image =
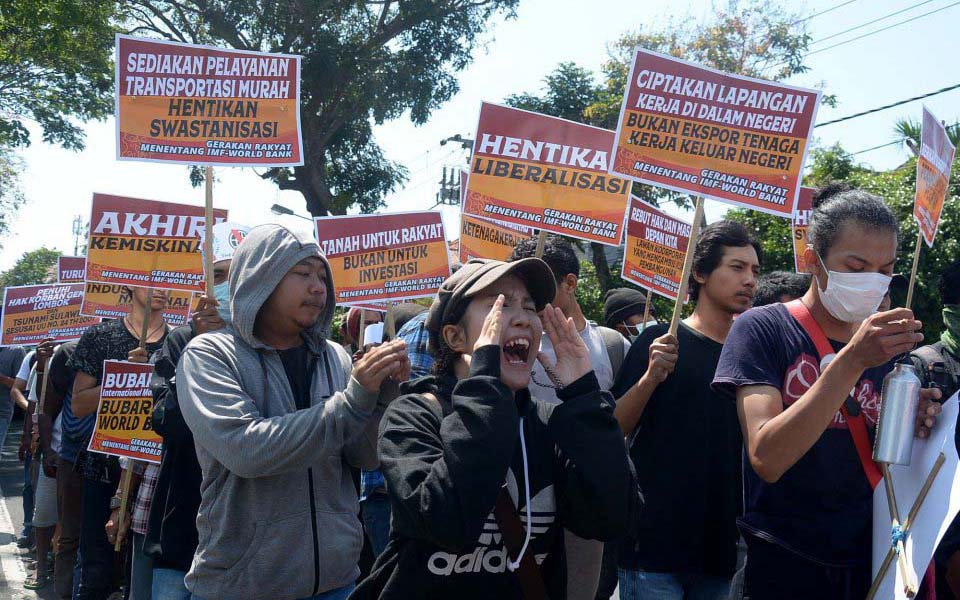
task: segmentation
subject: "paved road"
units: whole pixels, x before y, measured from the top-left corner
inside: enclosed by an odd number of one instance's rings
[[[23,589],[23,583],[27,575],[26,560],[23,556],[23,551],[16,547],[16,540],[22,528],[23,518],[22,496],[23,480],[23,465],[17,457],[22,421],[14,421],[11,426],[0,456],[0,517],[0,600],[33,600],[39,598],[46,600],[56,600],[52,582],[39,592]]]

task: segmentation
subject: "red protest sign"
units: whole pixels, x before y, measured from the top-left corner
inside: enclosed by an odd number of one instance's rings
[[[86,280],[92,282],[149,287],[181,291],[204,291],[204,277],[201,250],[201,238],[205,226],[204,207],[99,194],[94,194],[91,213],[91,224],[86,261]],[[227,221],[227,211],[216,209],[214,213],[215,222]]]
[[[701,196],[785,217],[792,217],[799,192],[801,176],[821,92],[722,72],[668,56],[638,48],[635,52],[618,123],[611,173],[656,186]]]
[[[613,144],[613,132],[558,118],[483,102],[478,123],[463,212],[485,219],[525,226],[608,245],[619,245],[622,240],[623,217],[631,183],[608,173],[609,151]]]
[[[797,273],[809,273],[810,271],[803,257],[804,252],[808,245],[808,230],[813,210],[813,188],[801,187],[797,207],[792,219],[792,232],[795,261],[795,268]]]
[[[684,261],[691,231],[691,225],[666,213],[659,209],[632,196],[626,219],[627,239],[621,274],[622,278],[639,286],[673,300],[677,300],[682,288],[686,302],[686,286],[682,284]]]
[[[94,324],[99,323],[100,319],[81,315],[80,310],[83,297],[83,284],[48,284],[40,285],[8,287],[4,289],[2,312],[0,319],[2,326],[2,337],[0,337],[0,346],[19,345],[35,345],[48,338],[61,342],[79,339],[85,329]]]
[[[914,209],[914,217],[928,246],[932,247],[948,191],[949,179],[956,148],[951,144],[944,125],[924,106],[923,113],[920,156],[917,161],[917,182]]]
[[[336,289],[337,304],[344,305],[416,298],[435,294],[450,272],[448,251],[441,215],[436,212],[413,212],[373,215],[323,217],[315,219],[318,241],[329,263]]]
[[[79,283],[84,281],[86,257],[80,256],[76,257],[72,256],[58,256],[57,283]]]
[[[303,162],[299,106],[301,56],[235,50],[118,35],[116,39],[116,114],[118,159],[230,166],[301,166]]]
[[[88,446],[88,451],[156,463],[161,461],[163,439],[152,428],[151,418],[153,406],[153,397],[150,383],[154,365],[122,361],[106,360],[104,365],[100,399],[96,415],[96,424]]]

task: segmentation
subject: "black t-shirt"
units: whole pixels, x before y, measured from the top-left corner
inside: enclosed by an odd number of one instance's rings
[[[103,373],[103,364],[105,360],[127,360],[129,352],[139,346],[139,339],[129,332],[121,319],[113,319],[94,325],[85,330],[67,364],[67,368],[92,376],[100,385]],[[85,477],[94,480],[107,480],[107,462],[111,464],[109,478],[114,479],[117,475],[116,458],[89,452],[84,468]],[[147,353],[151,355],[162,347],[166,334],[166,327],[163,338],[146,346]],[[82,446],[86,447],[86,439]]]
[[[310,353],[306,345],[302,344],[294,348],[278,351],[282,363],[295,400],[297,409],[302,410],[310,407],[310,389],[315,358]]]
[[[623,568],[676,573],[703,573],[726,577],[732,576],[736,564],[737,520],[741,506],[741,435],[734,404],[721,402],[710,387],[723,345],[681,323],[678,333],[679,357],[675,371],[654,391],[631,438],[630,455],[634,463],[645,502],[638,528],[623,544],[620,563]],[[611,392],[619,399],[644,375],[648,365],[649,347],[654,339],[668,333],[666,324],[646,328],[632,346]]]
[[[744,460],[744,489],[745,511],[741,524],[746,532],[819,562],[837,566],[861,566],[869,564],[871,552],[872,512],[872,490],[865,475],[846,421],[838,410],[833,422],[809,451],[775,483],[766,483]],[[750,310],[737,319],[726,341],[714,381],[714,388],[725,395],[729,404],[738,387],[754,385],[771,386],[781,391],[785,409],[794,403],[813,385],[820,373],[821,362],[813,341],[781,303]],[[883,377],[893,368],[891,363],[865,371],[853,391],[853,397],[860,404],[871,438],[876,425]],[[845,344],[831,340],[836,352]]]

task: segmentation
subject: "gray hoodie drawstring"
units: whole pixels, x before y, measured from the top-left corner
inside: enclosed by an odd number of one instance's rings
[[[524,543],[517,557],[516,561],[508,560],[508,567],[510,571],[514,571],[519,567],[531,539],[531,504],[529,474],[527,454],[524,433],[524,417],[521,417],[519,428],[523,463],[524,475],[526,509],[526,534]]]

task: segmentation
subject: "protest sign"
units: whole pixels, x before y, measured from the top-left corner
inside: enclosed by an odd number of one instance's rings
[[[89,451],[155,463],[160,463],[163,439],[152,429],[151,420],[153,405],[153,397],[150,383],[154,365],[143,363],[135,363],[123,361],[107,360],[104,365],[99,405],[97,410],[95,428],[88,446]]]
[[[916,192],[914,208],[914,215],[927,246],[932,247],[939,224],[940,218],[948,191],[950,173],[956,149],[950,142],[945,126],[924,106],[922,124],[920,153],[917,161]]]
[[[611,131],[518,109],[483,102],[478,123],[463,212],[477,217],[521,225],[576,238],[617,246],[622,242],[623,215],[628,201],[630,182],[608,174],[609,154],[614,139]]]
[[[701,196],[785,217],[792,217],[799,191],[801,175],[820,98],[820,92],[721,72],[672,57],[636,48],[617,129],[611,173],[656,186]]]
[[[929,437],[914,439],[910,465],[890,465],[895,498],[900,507],[900,514],[908,533],[905,543],[906,553],[917,578],[922,578],[938,546],[960,509],[960,476],[953,424],[957,422],[959,396],[955,395],[942,405],[942,411]],[[872,573],[875,578],[884,563],[892,563],[895,559],[887,557],[891,549],[891,524],[884,485],[878,485],[873,493]],[[899,569],[889,565],[884,578],[875,584],[872,597],[886,599],[906,600],[904,581]],[[925,484],[942,454],[944,459],[921,503],[917,503]]]
[[[808,230],[813,210],[813,188],[801,187],[797,205],[792,220],[792,232],[795,261],[795,268],[797,273],[809,273],[810,271],[804,260],[803,255],[808,245]]]
[[[131,287],[119,285],[87,282],[84,288],[83,301],[80,310],[80,314],[88,316],[104,318],[121,318],[129,314],[132,309]],[[162,290],[154,290],[154,294],[166,293],[167,299],[167,306],[163,311],[163,317],[167,324],[173,327],[185,325],[189,322],[189,317],[192,313],[193,299],[193,293]]]
[[[337,295],[337,304],[353,304],[407,299],[433,295],[450,273],[448,252],[441,215],[436,212],[412,212],[391,214],[324,217],[315,219],[317,238],[330,264]]]
[[[473,258],[483,258],[503,261],[507,259],[517,244],[531,236],[532,232],[526,228],[522,231],[491,221],[474,217],[466,214],[461,214],[461,231],[459,241],[459,262],[464,263]]]
[[[86,258],[82,256],[75,257],[73,256],[58,256],[57,275],[57,283],[65,284],[68,283],[80,283],[84,281],[85,267]]]
[[[21,345],[35,345],[48,338],[61,342],[79,339],[84,330],[101,320],[80,315],[80,310],[83,294],[83,284],[47,284],[40,285],[5,287],[1,314],[2,332],[0,339],[0,346]]]
[[[204,207],[99,194],[94,194],[85,275],[87,281],[186,291],[204,291],[204,274],[201,251],[201,237],[205,226]],[[228,211],[216,210],[213,215],[216,222],[226,221]]]
[[[299,166],[303,164],[299,101],[301,56],[221,49],[211,47],[118,35],[116,41],[116,127],[118,159],[230,166]]]
[[[632,196],[626,219],[627,240],[622,269],[622,278],[648,290],[672,300],[678,300],[682,288],[686,302],[687,292],[681,278],[691,229],[691,225],[664,212]]]

